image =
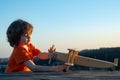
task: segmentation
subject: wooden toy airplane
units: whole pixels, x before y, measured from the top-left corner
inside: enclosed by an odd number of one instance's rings
[[[70,66],[78,65],[83,66],[95,68],[109,68],[114,69],[117,65],[118,67],[118,58],[116,58],[114,59],[114,63],[112,62],[102,60],[91,58],[78,55],[78,53],[79,51],[75,49],[67,49],[70,51],[67,53],[56,52],[50,53],[54,55],[54,59],[59,60],[65,62],[65,63],[67,66],[65,71],[68,71]]]

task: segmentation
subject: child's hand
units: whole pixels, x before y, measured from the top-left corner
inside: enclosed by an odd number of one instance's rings
[[[52,57],[53,59],[53,51],[54,53],[56,49],[54,45],[52,45],[52,48],[51,46],[49,50],[48,48],[49,56],[50,58],[48,63],[50,64],[51,62]]]
[[[55,52],[56,48],[55,49],[55,45],[51,45],[53,46],[49,48],[51,49],[48,49],[48,51],[49,53],[54,52]]]

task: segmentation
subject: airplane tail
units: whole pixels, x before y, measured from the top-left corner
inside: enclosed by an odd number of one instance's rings
[[[118,65],[118,58],[115,58],[114,61],[114,63],[117,67]]]
[[[111,68],[111,72],[112,71],[116,70],[116,68],[118,65],[118,58],[115,58],[114,61],[115,66]]]

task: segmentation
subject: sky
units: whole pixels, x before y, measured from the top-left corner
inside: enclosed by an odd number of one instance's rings
[[[12,22],[18,19],[22,19],[30,23],[34,26],[34,29],[32,35],[32,43],[43,52],[46,52],[53,43],[56,47],[56,51],[63,52],[68,52],[67,48],[77,48],[78,50],[91,49],[98,49],[102,47],[120,47],[120,0],[0,0],[0,56],[1,58],[5,57],[9,57],[11,54],[13,49],[9,44],[7,41],[6,32],[7,29]]]

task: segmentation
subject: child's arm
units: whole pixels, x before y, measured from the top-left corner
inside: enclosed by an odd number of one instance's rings
[[[42,60],[46,60],[50,58],[49,53],[45,52],[41,53],[37,56],[37,57]]]
[[[25,65],[31,70],[36,72],[37,70],[37,72],[40,71],[63,71],[64,68],[65,70],[65,66],[64,65],[58,66],[50,66],[52,67],[48,66],[43,66],[35,65],[33,61],[29,60],[27,61],[25,61],[24,64]]]
[[[40,53],[37,57],[43,60],[51,59],[52,55],[52,54],[50,53],[55,52],[56,48],[55,49],[55,45],[53,45],[49,48],[51,49],[48,49],[48,52],[44,52]]]

